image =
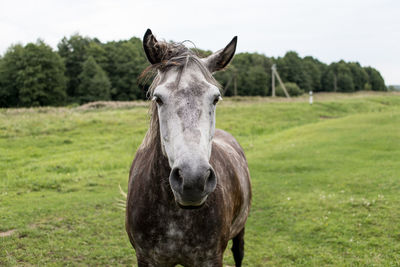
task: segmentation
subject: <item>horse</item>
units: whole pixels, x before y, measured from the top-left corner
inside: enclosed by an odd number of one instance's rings
[[[232,251],[236,266],[241,266],[244,255],[244,240],[245,224],[249,213],[251,201],[251,187],[249,170],[243,149],[231,134],[215,128],[216,105],[221,98],[219,85],[212,75],[216,71],[224,69],[232,59],[236,50],[237,36],[226,47],[208,56],[202,58],[182,43],[158,41],[149,28],[143,37],[143,47],[150,65],[141,75],[152,72],[156,75],[148,91],[151,99],[150,110],[150,127],[137,151],[130,170],[126,208],[126,230],[130,241],[135,250],[139,267],[152,266],[160,266],[167,267],[179,264],[185,266],[223,266],[223,255],[229,240],[233,240]]]

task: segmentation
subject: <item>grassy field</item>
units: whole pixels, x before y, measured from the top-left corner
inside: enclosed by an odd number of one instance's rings
[[[246,230],[246,252],[244,266],[400,266],[400,94],[359,94],[351,95],[329,94],[315,96],[316,102],[311,106],[302,98],[287,101],[256,98],[227,99],[218,105],[217,126],[230,132],[239,140],[245,150],[249,163],[253,187],[253,204]],[[0,266],[57,265],[135,265],[135,256],[124,229],[124,212],[117,202],[122,199],[118,184],[126,191],[130,164],[147,128],[148,121],[147,108],[140,103],[132,107],[91,109],[68,108],[20,109],[0,110]],[[231,253],[227,248],[224,259],[225,265],[234,265]]]

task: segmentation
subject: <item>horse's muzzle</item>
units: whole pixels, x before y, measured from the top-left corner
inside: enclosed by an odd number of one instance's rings
[[[209,194],[215,190],[217,182],[215,173],[212,167],[207,163],[198,163],[193,165],[185,164],[180,164],[172,169],[170,174],[169,181],[177,203],[181,208],[192,208],[201,207],[205,202]]]

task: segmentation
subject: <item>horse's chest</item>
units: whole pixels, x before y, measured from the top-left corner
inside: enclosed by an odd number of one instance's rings
[[[219,249],[220,240],[221,236],[224,236],[223,232],[221,219],[218,215],[217,210],[210,208],[206,208],[198,210],[191,210],[173,209],[163,206],[159,206],[150,211],[143,210],[141,216],[138,216],[133,231],[136,249],[145,252],[152,258],[156,258],[160,261],[166,260],[171,257],[176,259],[189,257],[200,258],[211,256]]]

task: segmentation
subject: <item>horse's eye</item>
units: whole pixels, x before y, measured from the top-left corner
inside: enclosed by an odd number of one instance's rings
[[[213,105],[215,105],[220,101],[218,100],[222,100],[222,97],[220,96],[216,96],[213,102]]]
[[[163,102],[159,96],[153,96],[153,99],[151,100],[155,101],[160,107],[163,103]]]

